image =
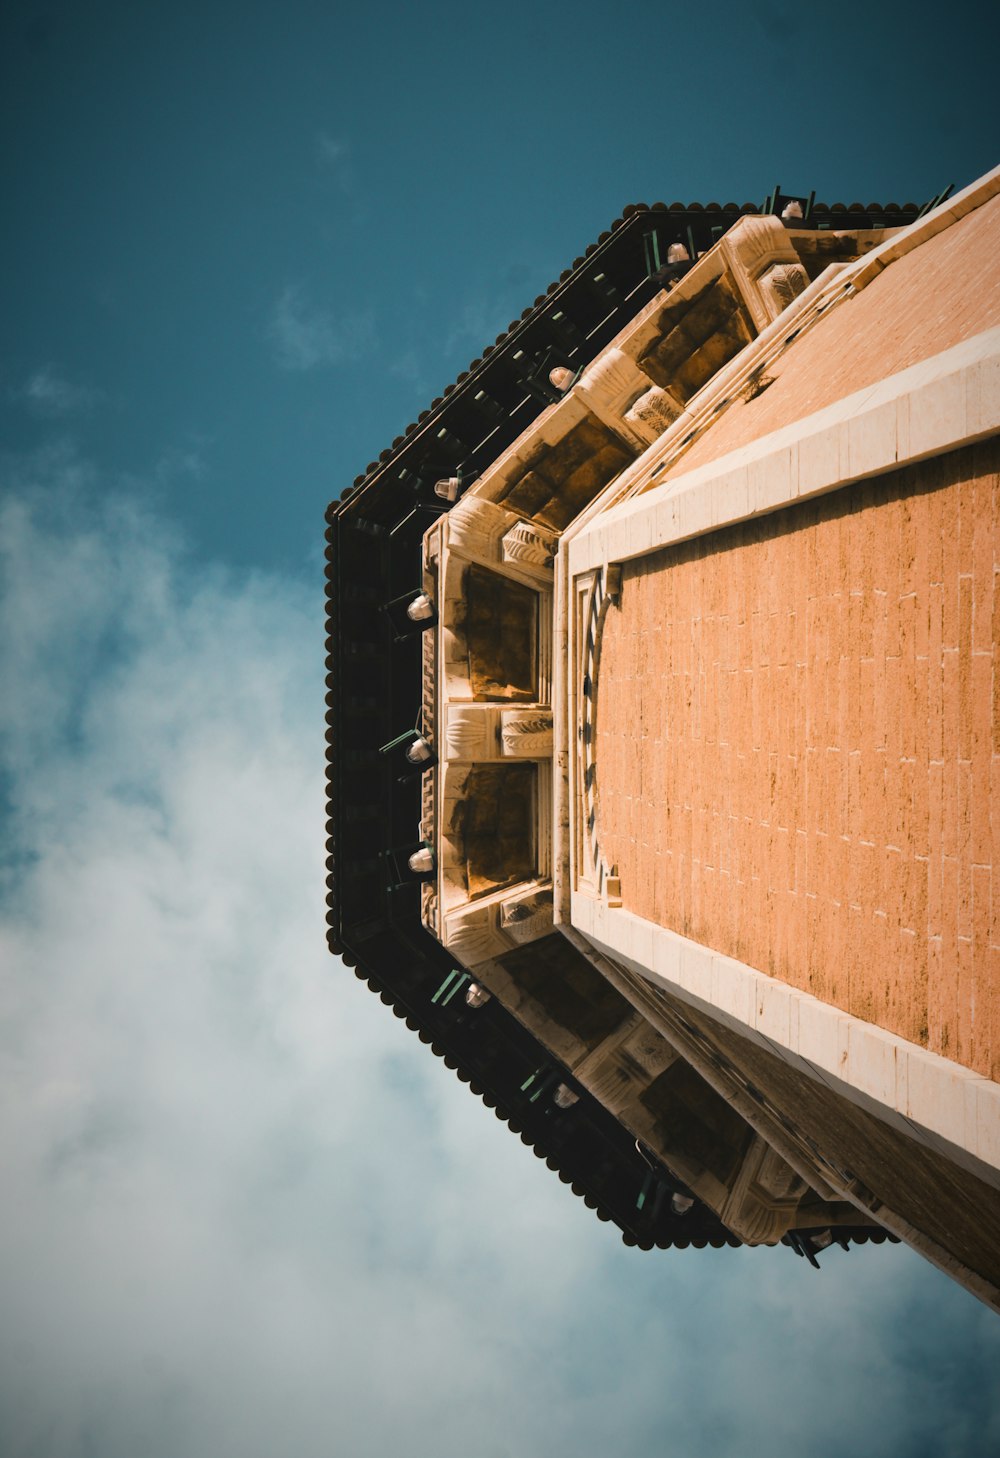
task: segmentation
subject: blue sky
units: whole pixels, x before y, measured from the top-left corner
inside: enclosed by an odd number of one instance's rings
[[[324,950],[322,890],[322,508],[631,201],[759,201],[776,182],[833,201],[924,201],[951,181],[962,186],[997,162],[995,34],[975,5],[895,6],[812,15],[777,4],[709,8],[391,5],[361,14],[322,4],[97,4],[9,4],[0,23],[3,192],[0,513],[0,809],[0,1158],[0,1451],[14,1455],[422,1455],[646,1455],[668,1445],[706,1456],[782,1451],[968,1455],[1000,1448],[1000,1325],[976,1301],[901,1248],[832,1253],[817,1274],[786,1252],[629,1252]]]

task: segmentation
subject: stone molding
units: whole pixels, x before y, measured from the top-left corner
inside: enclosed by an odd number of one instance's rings
[[[610,956],[574,927],[563,927],[563,933],[682,1054],[712,1087],[737,1108],[744,1118],[824,1201],[847,1202],[877,1225],[892,1232],[992,1308],[1000,1312],[1000,1292],[995,1283],[982,1276],[874,1196],[849,1170],[836,1167],[812,1142],[807,1148],[786,1119],[768,1108],[769,1100],[733,1068],[725,1054],[679,1011],[676,1001],[645,975],[635,971]],[[714,1006],[710,1015],[712,1023],[719,1018]],[[772,1043],[771,1052],[780,1051]]]
[[[596,948],[650,982],[711,1015],[930,1148],[937,1150],[994,1188],[1000,1189],[1000,1085],[738,961],[620,908],[611,909],[595,898],[577,892],[572,899],[572,924]]]
[[[650,390],[650,380],[633,359],[620,348],[612,346],[606,350],[588,367],[575,386],[575,391],[595,415],[637,450],[644,450],[654,436],[648,427],[642,425],[641,418],[631,419],[628,412],[633,404]]]
[[[467,969],[471,970],[525,943],[549,934],[552,930],[552,896],[550,883],[534,882],[520,885],[479,900],[467,902],[446,913],[443,919],[441,941]]]
[[[552,584],[555,537],[494,502],[467,496],[451,510],[444,522],[447,555],[489,567],[515,579],[535,586]]]
[[[859,291],[875,278],[881,270],[953,224],[1000,193],[1000,166],[997,166],[907,227],[895,233],[868,254],[853,275],[855,287]]]
[[[719,529],[986,438],[1000,431],[1000,328],[989,329],[694,470],[672,476],[661,486],[652,485],[592,518],[563,547],[572,577]]]
[[[569,1064],[574,1077],[654,1150],[664,1163],[739,1236],[750,1244],[775,1243],[790,1228],[801,1223],[801,1206],[806,1203],[817,1223],[833,1226],[857,1221],[857,1212],[839,1189],[851,1177],[827,1164],[782,1122],[760,1091],[749,1087],[721,1049],[708,1043],[692,1022],[658,989],[600,953],[576,931],[569,931],[568,938],[637,1011],[580,1062]],[[641,1093],[679,1057],[699,1074],[709,1089],[737,1112],[751,1135],[730,1176],[724,1182],[682,1148],[663,1141],[655,1125],[644,1128]]]

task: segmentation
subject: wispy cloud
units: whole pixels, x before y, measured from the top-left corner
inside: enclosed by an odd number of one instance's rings
[[[193,565],[170,524],[127,497],[98,497],[100,474],[63,451],[42,456],[0,479],[0,780],[8,806],[0,878],[0,1311],[0,1452],[54,1458],[233,1458],[462,1455],[639,1458],[664,1446],[719,1458],[773,1450],[972,1458],[1000,1447],[1000,1323],[963,1291],[898,1247],[831,1253],[818,1274],[785,1251],[628,1252],[323,946],[320,603],[291,580]]]
[[[321,132],[316,143],[318,160],[322,172],[338,191],[346,197],[353,197],[355,190],[355,178],[351,145],[346,139]]]
[[[511,319],[510,311],[505,305],[503,295],[494,293],[491,297],[483,296],[464,302],[451,316],[443,343],[443,351],[450,355],[460,348],[465,353],[476,351],[480,354],[485,346],[493,343],[494,337],[506,330]]]
[[[339,229],[346,222],[355,228],[364,224],[370,216],[370,206],[364,195],[364,188],[358,186],[353,147],[348,139],[323,131],[318,134],[315,144],[319,175],[324,194],[336,196],[335,216],[336,223],[329,219],[324,230],[326,236],[331,236],[331,230]]]
[[[336,138],[324,132],[318,136],[317,146],[319,157],[323,164],[339,170],[344,167],[350,156],[350,147],[348,142],[341,138]]]
[[[104,392],[95,388],[71,381],[58,373],[52,365],[45,365],[33,372],[22,386],[12,391],[13,398],[24,404],[36,414],[50,418],[56,418],[86,413],[105,400]]]
[[[411,347],[396,350],[387,368],[389,374],[401,380],[408,388],[413,397],[427,397],[431,392],[431,378],[425,367],[425,362],[417,349]]]
[[[447,353],[478,354],[513,322],[519,318],[526,302],[529,272],[524,266],[515,262],[510,265],[500,277],[485,283],[477,292],[460,301],[455,301],[450,315],[444,322],[443,350]]]
[[[331,311],[311,305],[298,285],[287,285],[274,303],[267,325],[267,334],[274,349],[276,362],[282,369],[298,372],[354,361],[370,353],[375,343],[374,321],[370,313],[348,313],[338,317]]]

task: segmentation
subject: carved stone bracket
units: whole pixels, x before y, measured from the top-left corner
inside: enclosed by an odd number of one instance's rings
[[[468,495],[449,514],[447,524],[449,554],[496,569],[524,581],[546,585],[551,584],[556,543],[555,537],[496,503]]]
[[[630,420],[627,413],[638,397],[648,392],[650,381],[635,360],[618,348],[607,349],[588,367],[575,386],[575,393],[595,415],[632,446],[643,450],[648,442],[648,436]]]
[[[504,561],[544,569],[547,573],[552,573],[557,543],[555,537],[528,522],[518,521],[503,534],[501,551]]]
[[[681,404],[666,390],[654,385],[638,397],[627,411],[624,418],[631,429],[647,443],[655,441],[681,413]]]
[[[571,1065],[574,1078],[611,1111],[620,1115],[634,1101],[637,1089],[646,1087],[679,1057],[676,1050],[641,1017],[635,1014],[625,1020],[620,1026],[579,1061]]]
[[[515,947],[550,934],[553,928],[551,887],[535,884],[516,888],[485,905],[469,903],[445,915],[442,941],[465,966],[471,968],[500,956]]]
[[[523,758],[534,758],[551,757],[553,741],[553,724],[551,711],[532,709],[501,710],[501,729],[500,738],[503,755]]]
[[[473,968],[478,964],[501,955],[509,949],[510,943],[500,932],[497,922],[497,907],[466,905],[447,915],[444,921],[444,943],[467,968]]]
[[[553,891],[549,888],[512,896],[501,904],[499,922],[500,929],[516,944],[530,942],[550,933],[553,927]]]
[[[777,318],[808,285],[808,276],[805,269],[801,263],[773,264],[760,278],[759,284],[760,293],[771,313],[771,318]]]
[[[471,704],[460,705],[450,704],[446,707],[445,757],[450,760],[469,761],[488,760],[498,757],[498,710],[489,705]]]
[[[468,495],[452,509],[446,520],[449,552],[488,565],[498,563],[502,558],[501,542],[504,535],[519,519],[514,514],[491,502]]]
[[[719,1214],[724,1223],[749,1244],[776,1244],[785,1232],[795,1224],[798,1207],[803,1198],[811,1193],[806,1184],[787,1163],[758,1133],[749,1146]]]
[[[808,284],[808,276],[781,220],[770,215],[748,216],[741,218],[724,236],[720,244],[721,252],[758,331],[767,327]]]
[[[541,706],[512,709],[486,704],[466,704],[446,705],[446,726],[444,740],[444,757],[451,761],[487,761],[505,757],[528,759],[550,758],[552,753],[552,714],[549,708]]]

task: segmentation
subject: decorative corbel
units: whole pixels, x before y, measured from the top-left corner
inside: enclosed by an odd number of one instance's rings
[[[633,359],[619,348],[611,348],[604,351],[584,372],[574,388],[577,399],[583,401],[591,412],[633,448],[644,449],[647,443],[646,436],[629,421],[627,413],[637,398],[648,390],[650,381]]]
[[[535,573],[544,573],[546,579],[551,579],[557,545],[555,537],[532,523],[519,520],[504,533],[502,540],[502,557],[505,562],[514,563]]]
[[[447,914],[444,919],[444,944],[466,968],[471,968],[483,962],[501,955],[510,948],[509,939],[502,935],[497,926],[497,907],[493,905],[478,907],[474,904],[467,904]]]
[[[720,240],[720,251],[759,333],[769,325],[808,284],[808,276],[780,218],[767,215],[747,215],[740,219]]]
[[[551,887],[526,893],[514,893],[501,903],[499,921],[500,930],[513,944],[522,945],[549,934],[553,928],[553,893]]]
[[[537,709],[512,709],[501,711],[501,723],[500,738],[503,755],[520,758],[536,758],[551,757],[553,742],[553,722],[551,712],[541,711]]]

